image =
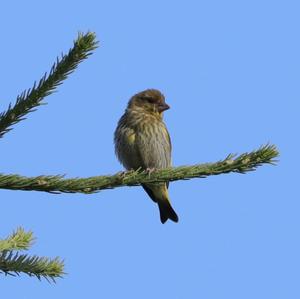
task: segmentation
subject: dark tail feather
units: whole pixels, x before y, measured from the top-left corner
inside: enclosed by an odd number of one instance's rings
[[[166,194],[161,199],[161,191],[163,190],[160,190],[159,194],[160,200],[151,188],[147,185],[142,184],[142,186],[149,196],[154,202],[158,203],[160,214],[160,218],[162,223],[164,223],[169,219],[170,219],[175,222],[178,222],[178,217],[176,213],[172,207],[168,199],[167,188],[166,186],[165,189]],[[151,187],[154,188],[154,186]]]
[[[164,201],[159,201],[158,203],[160,214],[160,218],[162,223],[164,223],[169,219],[177,223],[178,221],[178,217],[176,213],[172,207],[169,201],[167,200],[162,200]]]

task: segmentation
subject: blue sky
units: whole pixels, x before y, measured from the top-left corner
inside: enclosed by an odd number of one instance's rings
[[[179,223],[160,224],[157,208],[140,188],[120,188],[91,195],[72,194],[54,195],[44,193],[1,190],[1,237],[5,236],[20,225],[34,232],[37,240],[30,253],[52,257],[59,255],[65,259],[67,276],[53,284],[27,277],[0,277],[1,294],[7,298],[146,298],[257,298],[299,298],[300,263],[298,163],[299,143],[299,82],[300,76],[299,3],[295,1],[75,1],[29,1],[10,1],[2,4],[0,14],[1,36],[1,112],[22,91],[28,88],[47,71],[60,53],[69,49],[78,31],[94,30],[101,45],[54,94],[47,98],[48,105],[41,107],[1,140],[0,172],[30,176],[44,174],[66,174],[68,178],[114,173],[122,169],[115,157],[112,139],[114,129],[131,95],[146,88],[156,88],[162,91],[171,107],[164,116],[173,141],[173,165],[185,165],[222,159],[229,153],[240,153],[253,150],[268,142],[276,144],[281,154],[278,166],[264,166],[247,175],[231,174],[170,184],[170,196],[180,219]]]

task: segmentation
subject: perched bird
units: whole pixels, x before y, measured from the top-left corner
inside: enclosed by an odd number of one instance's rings
[[[114,135],[115,151],[119,160],[127,170],[135,170],[139,169],[151,171],[157,169],[166,168],[171,166],[171,140],[167,129],[163,121],[163,112],[171,107],[166,103],[163,95],[160,91],[153,89],[148,89],[133,96],[129,101],[125,112],[119,121]],[[176,213],[173,209],[170,202],[168,192],[168,183],[160,183],[142,184],[142,186],[152,200],[158,204],[161,222],[164,223],[169,219],[178,223],[178,217]]]

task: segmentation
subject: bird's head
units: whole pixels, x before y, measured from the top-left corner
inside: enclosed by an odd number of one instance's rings
[[[169,109],[171,107],[167,104],[166,104],[164,95],[158,90],[154,89],[148,89],[138,93],[131,98],[128,104],[128,108],[131,109],[141,109],[146,112],[149,113],[153,114],[157,114],[161,116],[164,111]]]

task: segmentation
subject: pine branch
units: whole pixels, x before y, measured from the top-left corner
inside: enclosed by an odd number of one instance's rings
[[[48,77],[46,72],[38,84],[35,82],[32,88],[21,93],[17,98],[14,107],[10,103],[7,110],[0,114],[0,138],[12,129],[11,126],[24,119],[26,114],[35,111],[37,107],[43,104],[42,100],[47,96],[54,92],[57,87],[75,70],[80,63],[91,55],[93,50],[97,48],[97,43],[94,33],[89,32],[85,34],[79,34],[77,39],[74,42],[73,46],[66,55],[62,54],[61,58],[57,58],[50,71]]]
[[[3,240],[0,240],[0,253],[1,251],[22,250],[27,250],[32,244],[34,239],[33,237],[33,233],[31,232],[25,232],[23,228],[18,228],[12,235]]]
[[[34,238],[32,232],[25,232],[23,228],[18,228],[12,235],[3,240],[0,240],[0,273],[3,273],[7,275],[19,275],[20,273],[24,273],[30,276],[34,276],[39,279],[44,278],[49,281],[55,281],[56,278],[60,277],[64,274],[64,263],[57,257],[53,259],[50,259],[46,257],[30,256],[13,251],[16,250],[28,250],[32,243]]]
[[[149,183],[169,181],[185,180],[195,178],[204,178],[211,175],[217,175],[230,172],[243,173],[250,171],[254,171],[257,167],[263,164],[275,164],[275,159],[279,154],[274,145],[265,145],[255,151],[249,153],[245,153],[237,157],[231,154],[221,161],[213,163],[200,164],[191,166],[183,166],[158,170],[155,171],[150,174],[145,171],[136,171],[120,172],[114,175],[108,176],[98,176],[86,178],[82,178],[64,179],[63,176],[49,176],[27,177],[16,175],[0,175],[0,189],[35,191],[42,191],[54,193],[94,193],[105,189],[109,189],[126,186],[135,186],[144,183]]]
[[[60,278],[65,273],[63,272],[64,264],[58,257],[52,259],[46,258],[48,257],[29,256],[25,254],[14,253],[11,251],[0,252],[0,273],[3,273],[7,275],[19,275],[20,273],[24,273],[30,276],[34,276],[39,279],[44,278],[49,281],[51,279],[54,283],[56,278]]]

